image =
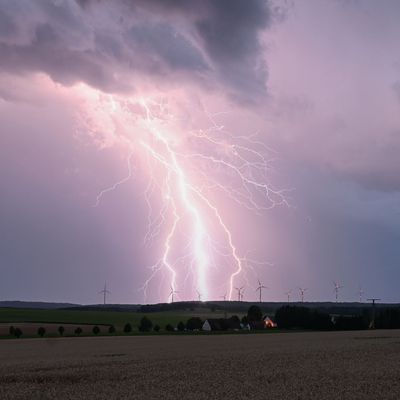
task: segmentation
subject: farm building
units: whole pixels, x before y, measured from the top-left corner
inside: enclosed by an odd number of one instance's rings
[[[265,329],[266,328],[277,328],[277,324],[276,323],[271,317],[267,316],[266,315],[263,319]]]

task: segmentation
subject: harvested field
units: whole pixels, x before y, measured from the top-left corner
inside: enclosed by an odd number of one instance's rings
[[[341,399],[400,399],[400,331],[388,331],[372,331],[311,333],[279,333],[267,335],[243,335],[103,337],[9,340],[0,341],[0,399],[7,399],[178,399],[305,399]]]

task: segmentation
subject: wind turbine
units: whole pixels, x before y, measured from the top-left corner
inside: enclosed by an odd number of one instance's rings
[[[262,289],[267,289],[269,288],[263,285],[262,284],[260,280],[258,278],[258,287],[256,288],[256,292],[259,291],[259,301],[261,304],[262,300]]]
[[[111,292],[107,290],[106,283],[105,281],[104,289],[99,292],[99,294],[103,294],[103,304],[106,305],[106,296],[107,294],[111,294]]]
[[[333,283],[334,285],[334,289],[336,301],[337,304],[338,300],[339,290],[344,287],[339,284],[339,283],[334,281]]]
[[[243,289],[241,293],[241,301],[243,301],[244,295],[244,293],[245,289]]]
[[[364,291],[360,285],[358,292],[359,300],[360,303],[362,303],[362,297],[364,293]]]
[[[222,298],[224,302],[225,300],[226,302],[227,293],[226,293],[222,296],[219,297]]]
[[[285,293],[287,297],[287,302],[290,303],[290,298],[292,291],[292,290],[287,291],[289,292],[285,292]]]
[[[238,293],[238,301],[240,302],[242,298],[242,291],[244,288],[244,286],[243,286],[239,288],[235,287],[235,289]]]
[[[305,292],[309,289],[307,288],[302,288],[300,287],[298,288],[300,292],[301,301],[303,304],[304,300],[304,296]]]
[[[175,302],[174,301],[174,294],[180,293],[177,291],[171,286],[171,288],[170,286],[171,290],[169,294],[169,297],[171,297],[171,303]]]
[[[198,297],[198,301],[201,302],[201,292],[200,294],[199,290],[196,290]]]

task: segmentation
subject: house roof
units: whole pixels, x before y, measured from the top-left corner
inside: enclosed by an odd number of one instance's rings
[[[212,330],[221,330],[236,329],[240,329],[240,320],[236,317],[232,317],[225,319],[226,318],[221,318],[215,319],[211,318],[206,320],[209,324]]]

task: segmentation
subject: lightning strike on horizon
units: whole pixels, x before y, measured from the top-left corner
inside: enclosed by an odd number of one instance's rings
[[[102,196],[114,190],[132,177],[131,158],[144,153],[149,177],[149,182],[144,194],[149,213],[144,243],[148,246],[166,230],[162,253],[156,262],[149,267],[151,274],[141,287],[146,297],[149,284],[161,270],[168,273],[169,280],[165,287],[177,293],[178,286],[192,278],[191,293],[201,292],[203,301],[210,298],[209,286],[214,273],[221,273],[221,262],[229,266],[230,271],[225,273],[225,285],[228,299],[232,300],[233,290],[240,276],[247,281],[245,270],[252,261],[240,255],[227,219],[218,205],[218,196],[223,194],[244,209],[259,213],[279,205],[288,205],[284,191],[274,189],[268,182],[271,160],[263,154],[272,152],[261,142],[253,139],[254,135],[233,136],[214,120],[217,114],[206,114],[212,126],[204,130],[182,132],[170,127],[173,117],[162,103],[143,99],[132,101],[110,97],[109,102],[113,117],[111,130],[115,131],[114,125],[116,118],[126,132],[123,136],[123,141],[128,142],[132,150],[128,158],[128,175],[108,188],[102,190],[97,196],[95,206],[99,206]],[[161,204],[157,217],[153,216],[154,208],[150,201],[157,189],[160,193]],[[184,246],[177,245],[182,238],[186,241]],[[256,266],[264,263],[255,261]]]

